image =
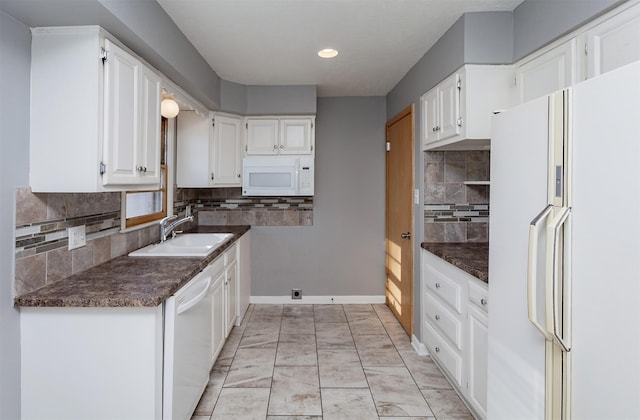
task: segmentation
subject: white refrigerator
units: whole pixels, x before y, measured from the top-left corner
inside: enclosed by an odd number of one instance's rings
[[[490,300],[487,413],[489,420],[546,419],[640,419],[640,61],[578,84],[569,89],[510,109],[493,117],[491,155],[489,296]]]

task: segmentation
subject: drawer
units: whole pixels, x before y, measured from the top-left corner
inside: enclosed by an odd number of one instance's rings
[[[454,344],[457,349],[462,349],[462,321],[455,316],[455,315],[428,292],[425,295],[425,320],[441,332]]]
[[[432,358],[436,360],[439,364],[446,372],[450,378],[456,383],[458,387],[462,387],[462,359],[459,353],[449,346],[444,338],[434,329],[430,326],[428,322],[423,322],[425,342]]]
[[[423,276],[426,287],[432,291],[437,296],[453,308],[458,313],[462,313],[462,286],[445,275],[430,264],[426,263],[424,266],[424,272]]]
[[[225,261],[225,266],[227,266],[237,259],[237,251],[238,247],[237,242],[236,242],[226,250],[224,255]]]
[[[488,310],[489,301],[488,294],[488,288],[486,284],[473,281],[469,281],[469,298],[470,302],[487,314]]]

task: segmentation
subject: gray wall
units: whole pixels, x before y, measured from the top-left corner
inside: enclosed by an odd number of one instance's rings
[[[274,114],[278,115],[293,114],[316,114],[316,85],[268,86],[261,86],[251,85],[247,87],[247,106],[246,115],[263,115]]]
[[[292,287],[303,288],[303,295],[384,295],[385,291],[385,156],[384,152],[385,126],[385,97],[353,97],[349,98],[319,98],[316,125],[316,160],[314,210],[314,224],[310,227],[252,227],[252,296],[280,296],[289,294]]]
[[[28,185],[29,155],[29,142],[30,50],[31,38],[29,28],[0,11],[0,91],[0,98],[3,98],[0,111],[0,310],[0,419],[20,419],[20,327],[18,311],[13,306],[13,293],[15,238],[15,186]]]

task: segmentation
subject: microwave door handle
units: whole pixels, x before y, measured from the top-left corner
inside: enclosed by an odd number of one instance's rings
[[[300,170],[299,167],[297,167],[294,172],[294,186],[295,192],[297,195],[300,191],[299,174]]]

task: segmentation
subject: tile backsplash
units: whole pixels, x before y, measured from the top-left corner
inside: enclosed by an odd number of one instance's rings
[[[243,197],[240,188],[220,188],[218,189],[178,189],[173,209],[180,211],[187,205],[192,205],[194,211],[198,211],[198,225],[241,225],[264,226],[313,226],[313,197]]]
[[[70,276],[152,243],[160,241],[158,224],[121,234],[121,193],[32,193],[28,186],[16,189],[15,270],[15,289],[17,295],[21,295]],[[313,222],[313,197],[242,197],[240,188],[220,188],[216,189],[176,189],[174,196],[174,214],[184,215],[186,205],[191,205],[198,224],[207,225],[300,226],[310,226]],[[67,228],[79,225],[86,225],[86,246],[68,251]]]
[[[125,233],[120,233],[121,193],[32,193],[28,186],[16,190],[16,251],[15,283],[16,293],[20,295],[65,278],[159,240],[159,230],[156,225]],[[68,251],[67,227],[86,225],[86,246]]]
[[[424,215],[424,237],[426,242],[488,242],[489,214],[489,185],[467,185],[464,181],[488,181],[490,177],[490,151],[425,151],[425,165],[424,194],[425,198]]]

